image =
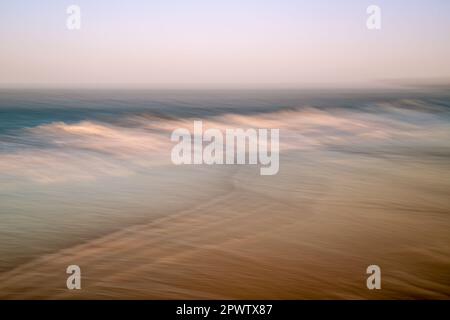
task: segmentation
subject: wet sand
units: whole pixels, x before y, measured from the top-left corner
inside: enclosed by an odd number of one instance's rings
[[[328,299],[450,299],[450,223],[448,197],[449,184],[448,167],[445,163],[430,165],[426,160],[410,161],[395,158],[381,159],[363,155],[317,154],[303,152],[284,155],[279,176],[259,177],[258,169],[248,166],[232,168],[227,182],[232,187],[221,195],[143,224],[139,224],[35,259],[0,274],[0,299]],[[80,265],[82,273],[82,290],[66,289],[66,267],[72,264]],[[380,265],[382,274],[382,290],[366,289],[366,267],[373,264]]]

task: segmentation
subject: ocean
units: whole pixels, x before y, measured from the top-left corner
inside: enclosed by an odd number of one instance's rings
[[[21,282],[57,263],[67,262],[76,256],[89,270],[92,287],[85,290],[86,297],[104,298],[142,297],[168,298],[189,296],[199,298],[371,298],[366,289],[358,286],[363,283],[365,266],[378,264],[387,269],[385,289],[377,298],[448,298],[450,294],[450,91],[426,89],[344,90],[99,90],[1,89],[0,94],[0,281],[0,295],[9,298],[21,297]],[[174,165],[170,158],[170,133],[177,128],[191,128],[194,120],[202,120],[208,128],[280,128],[280,172],[273,177],[260,176],[256,166]],[[144,268],[143,282],[147,287],[141,287],[135,273],[126,273],[101,283],[97,279],[104,272],[114,274],[139,266]],[[56,292],[49,279],[45,288],[30,291],[31,297],[52,297]],[[178,272],[185,273],[184,278],[173,277]],[[115,245],[104,244],[108,236]],[[113,255],[116,248],[124,255]]]

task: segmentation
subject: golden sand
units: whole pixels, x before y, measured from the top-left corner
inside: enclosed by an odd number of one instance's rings
[[[233,187],[221,196],[168,216],[155,219],[149,223],[133,226],[87,242],[39,258],[0,274],[0,299],[299,299],[410,299],[419,298],[450,299],[450,223],[447,198],[443,195],[448,188],[448,180],[425,166],[402,164],[390,165],[382,160],[359,161],[355,163],[334,161],[325,163],[311,162],[310,171],[304,162],[302,172],[296,171],[296,158],[285,160],[279,176],[264,178],[244,169],[229,177]],[[80,265],[82,274],[82,290],[68,290],[66,286],[66,267],[72,264]],[[366,286],[366,267],[373,264],[380,265],[382,274],[382,290],[368,290]],[[273,184],[287,189],[272,189]]]

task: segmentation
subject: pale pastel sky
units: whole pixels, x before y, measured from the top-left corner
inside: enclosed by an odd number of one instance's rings
[[[144,86],[159,86],[284,85],[288,86],[373,83],[387,79],[450,79],[450,0],[347,0],[343,1],[259,0],[131,0],[125,1],[101,0],[97,1],[81,0],[62,1],[52,0],[15,0],[0,2],[0,86],[100,86],[107,85]],[[382,9],[382,29],[375,31],[366,29],[366,8],[373,3]],[[71,3],[81,7],[81,30],[71,32],[66,28],[67,8]]]

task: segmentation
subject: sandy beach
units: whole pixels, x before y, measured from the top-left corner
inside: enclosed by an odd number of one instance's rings
[[[436,176],[437,171],[425,164],[352,156],[352,160],[305,152],[288,154],[283,157],[283,167],[278,176],[266,178],[256,175],[257,168],[248,167],[230,168],[228,180],[230,188],[221,195],[197,205],[141,225],[136,225],[38,258],[0,274],[0,298],[5,299],[301,299],[448,299],[450,290],[449,271],[450,262],[448,200],[441,196],[449,187],[449,180],[444,176]],[[382,272],[382,290],[367,290],[366,285],[366,267],[372,264],[380,265]],[[82,290],[67,290],[65,269],[72,264],[78,264],[82,271]],[[403,187],[412,186],[407,193]],[[303,162],[300,171],[297,162]]]
[[[334,317],[348,308],[360,318],[376,309],[381,317],[386,314],[378,302],[363,303],[360,313],[354,303],[314,302],[301,300],[384,300],[420,300],[450,300],[450,1],[304,1],[282,0],[252,1],[231,0],[141,1],[15,1],[0,1],[0,303],[4,300],[114,300],[109,311],[114,313],[121,300],[140,300],[149,315],[160,308],[167,317],[275,317],[286,314],[300,314],[306,304],[317,315],[326,310]],[[428,317],[439,308],[429,304],[406,305],[389,302],[404,318],[404,310]],[[31,310],[36,317],[42,303],[29,302],[5,302],[14,312]],[[127,302],[122,314],[128,318],[139,309]],[[64,305],[62,315],[74,310],[73,302]],[[53,304],[43,303],[60,316]],[[266,303],[261,300],[297,300]],[[203,305],[194,300],[214,300]]]

